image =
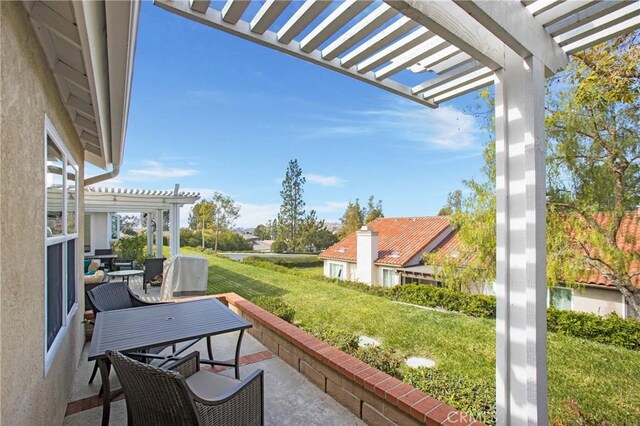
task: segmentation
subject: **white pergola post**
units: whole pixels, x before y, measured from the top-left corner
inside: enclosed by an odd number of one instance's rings
[[[170,224],[169,223],[170,229],[170,256],[174,256],[179,254],[180,246],[180,238],[179,231],[180,215],[179,204],[172,204],[169,211],[170,219],[169,218]]]
[[[534,56],[524,59],[507,49],[504,69],[496,71],[495,92],[496,143],[497,235],[497,275],[496,284],[497,308],[496,331],[496,360],[497,424],[502,425],[526,425],[547,424],[546,327],[546,262],[545,239],[545,197],[544,64]]]
[[[152,218],[152,214],[153,213],[150,212],[146,213],[147,217],[147,223],[146,221],[147,231],[147,257],[152,257],[153,255],[153,237]]]
[[[156,231],[155,235],[156,241],[156,257],[163,257],[163,210],[158,209],[156,212]]]

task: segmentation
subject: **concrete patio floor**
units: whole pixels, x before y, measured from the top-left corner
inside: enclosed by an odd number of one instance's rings
[[[322,425],[365,425],[362,421],[270,351],[251,335],[245,333],[241,349],[241,379],[258,369],[264,369],[265,425],[303,425],[307,426]],[[87,362],[88,341],[84,348],[74,380],[74,385],[63,425],[72,426],[100,425],[102,413],[101,401],[97,396],[100,386],[99,374],[93,384],[89,385],[88,381],[93,368],[93,362]],[[224,360],[233,359],[238,332],[213,337],[214,358]],[[110,425],[127,425],[125,400],[112,401]],[[159,288],[150,288],[146,296],[142,290],[141,280],[131,280],[130,286],[134,292],[148,300],[158,300]],[[186,354],[198,349],[206,359],[206,344],[204,340],[185,352]],[[116,374],[112,371],[111,376],[112,388],[119,388]],[[227,369],[219,373],[233,378],[233,369]]]

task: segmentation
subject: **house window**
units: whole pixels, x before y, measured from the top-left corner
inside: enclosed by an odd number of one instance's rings
[[[625,306],[625,318],[635,318],[640,319],[640,313],[637,312],[624,296],[623,295],[623,299]]]
[[[382,281],[383,287],[391,287],[395,285],[395,270],[391,269],[383,269],[382,272],[383,277],[382,275],[383,280]]]
[[[341,279],[343,279],[343,264],[331,263],[329,265],[330,278]]]
[[[77,309],[77,214],[78,210],[77,189],[78,167],[48,119],[45,119],[46,136],[45,140],[46,150],[45,178],[46,191],[45,234],[46,247],[45,254],[45,340],[44,345],[46,373],[71,320]]]
[[[572,310],[572,302],[573,290],[569,288],[559,287],[554,287],[549,289],[549,305],[557,309],[562,310]]]

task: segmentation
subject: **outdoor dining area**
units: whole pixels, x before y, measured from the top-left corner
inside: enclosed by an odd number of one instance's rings
[[[145,295],[140,278],[136,277],[129,282],[112,281],[87,291],[87,337],[64,424],[69,425],[101,424],[106,425],[137,424],[146,425],[195,424],[238,425],[293,424],[309,423],[307,416],[311,413],[324,424],[364,424],[356,416],[276,355],[280,351],[268,347],[256,337],[254,324],[229,302],[234,296],[239,303],[249,303],[238,296],[230,295],[178,298],[166,301],[150,301],[158,297]]]

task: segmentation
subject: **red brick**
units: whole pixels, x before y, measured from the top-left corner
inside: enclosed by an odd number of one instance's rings
[[[375,385],[381,382],[390,378],[391,377],[387,374],[382,372],[378,372],[378,373],[371,376],[365,379],[364,380],[364,386],[366,390],[373,392]]]
[[[371,367],[367,364],[361,361],[357,360],[358,362],[354,363],[353,365],[345,366],[345,374],[350,380],[354,380],[356,374],[357,374]]]
[[[400,383],[399,385],[387,391],[385,397],[386,400],[393,405],[398,405],[398,400],[403,396],[415,389],[411,385],[404,383]]]
[[[342,351],[340,355],[329,359],[328,365],[335,369],[336,368],[343,363],[350,361],[352,357],[349,355],[343,352]]]
[[[401,409],[406,412],[410,412],[412,406],[425,399],[428,396],[422,392],[418,390],[414,389],[400,398],[398,400],[397,406]]]
[[[351,357],[347,360],[341,363],[337,366],[336,370],[343,375],[347,376],[351,376],[351,374],[349,368],[361,364],[361,361],[356,358],[352,356],[349,356]]]
[[[387,391],[401,384],[402,382],[395,378],[391,377],[390,379],[384,381],[377,384],[374,388],[375,394],[384,399]]]
[[[439,426],[449,418],[456,415],[458,411],[452,407],[442,403],[426,413],[426,424],[430,426]]]
[[[371,376],[375,375],[376,374],[380,371],[372,367],[369,367],[354,374],[354,381],[359,384],[362,385],[364,384],[364,380]]]

